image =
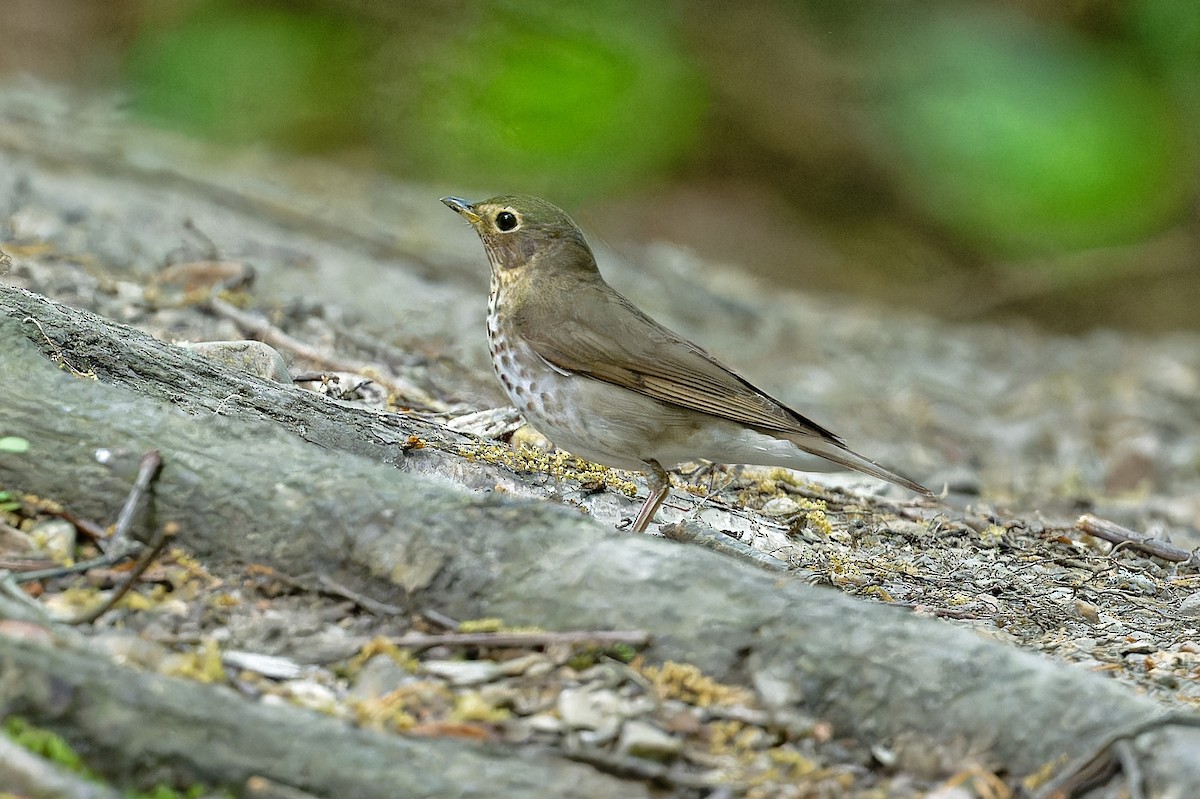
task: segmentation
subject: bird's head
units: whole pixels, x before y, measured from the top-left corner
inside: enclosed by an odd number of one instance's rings
[[[498,273],[551,266],[558,270],[573,268],[595,269],[594,259],[581,231],[571,218],[561,209],[539,198],[526,195],[505,195],[474,203],[455,197],[444,197],[441,201],[466,219],[479,235],[494,271]]]

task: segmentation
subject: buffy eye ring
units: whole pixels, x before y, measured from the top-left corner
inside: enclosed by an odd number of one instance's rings
[[[519,221],[516,215],[509,211],[502,211],[496,215],[495,220],[496,227],[503,232],[509,232],[515,229],[518,225]]]

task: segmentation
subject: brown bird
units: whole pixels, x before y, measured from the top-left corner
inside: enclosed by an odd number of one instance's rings
[[[669,492],[670,482],[664,467],[698,459],[813,470],[816,456],[932,497],[931,491],[851,451],[839,437],[778,401],[714,359],[707,352],[651,319],[605,282],[582,232],[563,210],[535,196],[509,195],[474,203],[450,196],[441,201],[468,220],[481,239],[492,269],[486,332],[494,368],[508,396],[531,424],[555,444],[577,456],[609,466],[649,473],[650,493],[634,521],[633,531],[643,532]]]

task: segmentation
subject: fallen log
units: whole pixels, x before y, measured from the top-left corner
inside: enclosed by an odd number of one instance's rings
[[[655,636],[648,657],[692,662],[719,678],[752,684],[770,707],[817,712],[847,731],[894,746],[920,764],[919,755],[935,747],[1024,777],[1050,764],[1114,762],[1134,751],[1148,792],[1200,796],[1200,730],[1165,719],[1162,707],[1112,680],[1015,649],[945,624],[784,579],[706,551],[602,528],[562,508],[477,493],[416,473],[420,462],[372,440],[381,422],[404,428],[409,420],[390,420],[229,372],[130,329],[21,291],[0,288],[0,382],[20,388],[4,399],[0,426],[32,442],[27,454],[0,456],[0,484],[57,498],[101,515],[105,499],[122,497],[137,454],[154,447],[164,462],[147,523],[178,522],[180,543],[212,563],[260,561],[293,573],[319,571],[383,600],[437,608],[463,618],[490,615],[550,629],[638,627]],[[416,458],[456,458],[450,438],[445,447],[426,447]],[[112,452],[128,454],[129,476],[114,472]],[[96,374],[97,380],[71,377],[56,362]],[[481,467],[462,461],[460,472],[477,476]]]
[[[30,639],[0,634],[0,707],[87,740],[94,759],[106,763],[108,776],[150,786],[158,772],[216,785],[240,785],[256,777],[326,797],[356,797],[360,799],[402,799],[406,797],[476,797],[483,795],[524,799],[553,791],[553,795],[582,799],[649,795],[639,786],[541,752],[520,753],[497,746],[483,746],[451,740],[414,738],[355,729],[334,718],[294,706],[247,701],[231,689],[139,671],[113,663],[104,656],[82,650],[55,648]]]

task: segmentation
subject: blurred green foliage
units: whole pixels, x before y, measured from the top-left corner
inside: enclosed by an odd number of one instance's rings
[[[1126,243],[1159,230],[1180,217],[1189,201],[1194,162],[1169,97],[1115,52],[1092,46],[1007,14],[953,11],[938,12],[916,25],[893,26],[880,45],[892,70],[883,80],[888,92],[879,109],[909,190],[925,212],[976,245],[1014,256]]]
[[[1138,56],[1154,66],[1156,72],[1163,77],[1174,94],[1178,106],[1189,119],[1194,139],[1200,126],[1200,3],[1189,0],[1141,0],[1130,7],[1130,24]]]
[[[852,4],[815,0],[787,6],[794,14],[746,20],[725,37],[723,6],[608,0],[579,4],[534,0],[455,3],[415,0],[403,5],[318,2],[293,5],[283,0],[175,0],[180,19],[148,16],[126,61],[137,112],[180,129],[233,143],[259,142],[306,150],[363,144],[401,178],[436,183],[451,192],[522,191],[548,195],[568,207],[593,197],[646,189],[689,164],[704,177],[754,167],[759,174],[741,176],[792,195],[803,194],[806,170],[823,168],[812,152],[836,152],[846,173],[886,172],[895,178],[896,216],[929,220],[986,258],[1021,259],[1137,241],[1184,219],[1195,192],[1200,123],[1200,2],[1133,0],[1110,7],[1103,32],[1034,16],[997,3]],[[746,70],[716,73],[727,62],[696,44],[727,41]],[[778,78],[767,93],[746,84],[765,74]],[[873,119],[877,138],[854,126]],[[772,38],[769,26],[795,27]]]
[[[616,0],[574,4],[527,0],[490,4],[436,48],[429,48],[410,76],[416,78],[415,92],[388,112],[385,139],[399,167],[455,185],[546,193],[565,203],[646,182],[679,162],[698,140],[704,99],[702,75],[688,57],[665,5]]]
[[[130,54],[128,68],[134,88],[134,110],[142,115],[190,133],[232,143],[269,142],[305,151],[335,145],[355,136],[359,126],[358,104],[364,89],[361,67],[362,43],[356,27],[330,17],[233,2],[202,3],[179,27],[145,29]]]
[[[605,0],[577,5],[531,0],[450,7],[416,6],[389,27],[373,29],[369,19],[346,15],[341,21],[280,5],[221,0],[199,3],[181,24],[143,30],[128,62],[137,113],[187,131],[230,142],[262,141],[306,149],[335,145],[364,133],[399,174],[471,189],[481,187],[551,193],[563,203],[630,186],[669,169],[689,153],[698,139],[705,95],[700,73],[687,55],[668,7],[625,0]]]

